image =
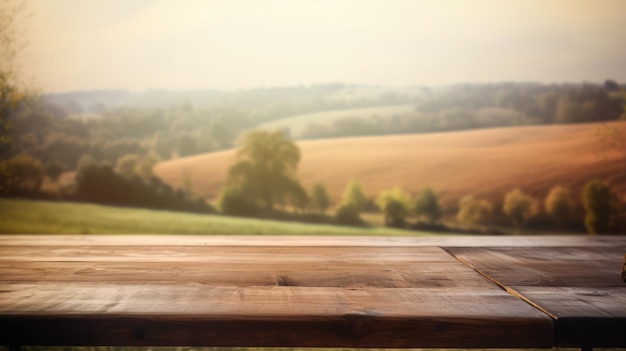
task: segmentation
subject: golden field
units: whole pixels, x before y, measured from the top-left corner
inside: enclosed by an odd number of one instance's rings
[[[368,197],[374,197],[382,190],[398,186],[416,195],[423,186],[430,185],[440,197],[444,207],[454,207],[460,198],[470,194],[491,200],[499,206],[505,193],[516,187],[542,200],[554,185],[570,187],[577,200],[583,185],[592,179],[608,180],[624,199],[626,188],[626,142],[618,147],[604,147],[609,138],[597,136],[596,128],[610,127],[620,131],[622,141],[626,135],[626,122],[615,122],[605,124],[588,124],[500,128],[426,134],[396,135],[298,141],[302,156],[298,171],[303,184],[309,189],[316,182],[324,183],[335,202],[340,198],[344,188],[351,179],[360,180]],[[155,167],[155,174],[175,187],[184,187],[186,177],[194,194],[211,199],[217,197],[226,177],[228,167],[235,161],[235,149],[221,152],[205,154],[162,162]]]

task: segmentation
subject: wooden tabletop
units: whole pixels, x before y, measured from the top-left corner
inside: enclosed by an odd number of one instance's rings
[[[620,280],[622,258],[626,250],[626,237],[590,236],[563,237],[509,236],[354,237],[224,236],[42,236],[0,235],[0,345],[154,345],[353,347],[428,347],[459,348],[585,346],[626,347],[626,285]]]

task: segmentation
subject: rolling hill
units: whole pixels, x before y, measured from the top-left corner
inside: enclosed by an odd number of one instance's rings
[[[461,197],[471,194],[489,199],[499,206],[505,193],[517,187],[532,195],[543,199],[552,186],[561,185],[569,187],[577,197],[586,181],[597,178],[610,181],[623,199],[626,188],[626,144],[621,144],[621,152],[614,148],[607,148],[598,154],[603,145],[595,131],[604,124],[580,124],[576,125],[533,126],[486,129],[456,132],[315,140],[297,142],[303,155],[298,172],[304,185],[309,189],[316,181],[325,183],[332,197],[336,202],[350,179],[361,180],[368,196],[376,196],[379,191],[397,186],[415,194],[425,185],[430,185],[439,194],[444,206],[455,206]],[[215,198],[224,182],[228,167],[234,160],[234,150],[230,150],[162,162],[156,166],[155,173],[167,182],[181,188],[187,177],[195,194],[211,199]],[[605,124],[619,131],[623,140],[626,135],[626,121]]]
[[[361,119],[382,118],[380,119],[390,118],[397,115],[407,114],[415,110],[415,106],[410,104],[394,105],[378,106],[349,109],[340,109],[297,115],[262,124],[257,127],[259,129],[288,129],[292,137],[297,138],[303,137],[306,129],[310,124],[315,124],[322,127],[332,127],[334,122],[342,118],[357,118]]]

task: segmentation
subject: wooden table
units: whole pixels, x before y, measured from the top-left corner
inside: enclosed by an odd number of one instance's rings
[[[449,237],[279,237],[257,236],[0,236],[0,345],[165,345],[337,347],[550,348],[556,346],[579,347],[626,347],[626,285],[621,280],[621,262],[626,249],[626,237],[579,236],[575,237]]]

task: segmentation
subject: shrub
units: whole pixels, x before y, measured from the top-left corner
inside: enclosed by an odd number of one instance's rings
[[[614,225],[616,220],[615,201],[615,196],[611,188],[607,183],[598,180],[594,180],[587,183],[583,188],[582,197],[584,207],[586,211],[585,222],[585,226],[590,234],[608,234]]]
[[[418,216],[422,216],[427,218],[429,224],[435,224],[442,215],[437,196],[434,193],[431,188],[427,186],[428,187],[424,187],[417,200],[415,206],[415,212]]]
[[[534,216],[538,213],[538,203],[536,199],[524,193],[518,188],[517,188],[506,194],[503,207],[503,211],[511,220],[514,225],[518,230]]]
[[[323,183],[318,183],[313,186],[312,193],[311,199],[312,205],[323,215],[330,205],[330,198],[328,194],[327,190]]]
[[[406,224],[405,218],[409,214],[411,207],[411,196],[398,187],[397,187],[392,190],[382,191],[377,198],[376,203],[380,210],[384,213],[385,225],[389,227],[396,227],[403,228]]]
[[[128,154],[118,158],[116,163],[115,170],[116,173],[126,178],[130,178],[135,174],[135,170],[139,162],[139,156],[135,154]]]
[[[229,215],[240,216],[254,216],[259,213],[259,209],[253,201],[246,197],[244,193],[239,187],[227,186],[222,191],[218,200],[218,206],[222,213]]]
[[[19,195],[32,195],[38,192],[43,182],[44,176],[43,168],[40,161],[29,154],[25,153],[21,153],[7,160],[0,162],[0,194],[12,196]]]
[[[341,206],[348,205],[354,207],[358,214],[363,210],[366,204],[367,200],[364,194],[362,184],[355,180],[351,180],[347,186],[342,197]]]
[[[487,200],[474,198],[473,196],[466,196],[459,201],[459,209],[457,216],[458,221],[467,225],[476,225],[483,224],[493,217],[493,205]]]
[[[567,188],[560,186],[556,186],[551,189],[545,200],[544,206],[546,211],[553,219],[557,225],[562,225],[570,218],[573,211],[573,204],[571,199],[569,190]]]
[[[354,205],[350,204],[345,204],[340,206],[337,210],[335,217],[337,223],[343,225],[362,225],[363,223],[362,219],[360,218],[359,211]]]

